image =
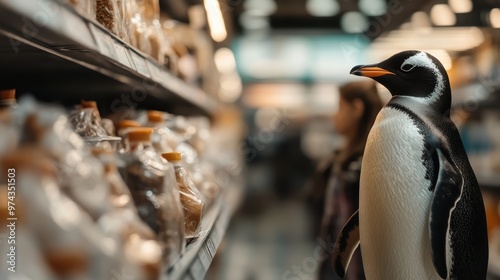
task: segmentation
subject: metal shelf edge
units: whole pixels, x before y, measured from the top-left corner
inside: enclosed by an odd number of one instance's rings
[[[204,233],[193,243],[188,245],[186,252],[176,264],[168,271],[163,275],[162,279],[176,280],[177,279],[183,280],[188,279],[203,279],[208,270],[227,229],[230,220],[239,203],[239,200],[243,191],[241,187],[231,187],[217,200],[213,206],[207,213],[202,224]]]

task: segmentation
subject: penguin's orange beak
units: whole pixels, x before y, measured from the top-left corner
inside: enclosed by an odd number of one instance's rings
[[[355,75],[359,76],[363,76],[372,78],[381,76],[386,75],[394,75],[396,74],[392,72],[377,66],[367,66],[360,65],[353,67],[349,73]]]

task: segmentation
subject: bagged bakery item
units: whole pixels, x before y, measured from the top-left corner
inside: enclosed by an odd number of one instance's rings
[[[100,123],[100,118],[96,112],[93,108],[82,108],[71,113],[69,117],[70,121],[74,128],[76,133],[84,139],[103,138],[108,137],[107,133]]]
[[[24,115],[22,111],[18,105],[15,95],[15,89],[11,89],[7,90],[0,90],[0,156],[8,152],[14,150],[18,146],[20,138],[20,125],[23,121]]]
[[[114,127],[109,119],[105,121],[108,132],[103,125],[103,120],[100,115],[95,101],[82,101],[81,108],[74,111],[70,114],[69,119],[75,130],[85,141],[88,144],[93,147],[99,146],[105,148],[110,148],[114,150],[118,148],[121,138],[113,136],[114,132]]]
[[[98,223],[101,228],[107,235],[120,242],[125,254],[126,259],[137,266],[141,271],[143,275],[142,279],[158,279],[161,272],[162,256],[162,248],[156,238],[156,236],[150,227],[142,221],[138,214],[129,190],[118,171],[116,154],[113,151],[100,148],[95,148],[91,151],[102,163],[104,167],[104,175],[109,187],[110,197],[110,202],[113,209],[108,213],[99,218]]]
[[[116,35],[120,37],[125,33],[124,29],[125,27],[123,23],[122,14],[120,10],[123,4],[121,1],[113,0],[95,0],[96,4],[96,20],[100,23],[110,31]]]
[[[119,38],[120,38],[127,43],[130,43],[131,31],[129,27],[128,26],[130,23],[131,18],[128,18],[127,8],[127,4],[126,1],[128,0],[114,0],[116,1],[117,13],[117,34]]]
[[[123,120],[118,123],[117,135],[122,139],[117,149],[118,153],[123,153],[129,150],[129,147],[127,134],[132,130],[135,128],[141,127],[141,125],[139,122],[132,120]]]
[[[123,257],[131,264],[137,272],[133,279],[137,279],[154,280],[159,279],[163,268],[163,254],[162,247],[152,229],[139,218],[136,213],[128,209],[121,208],[113,211],[101,217],[97,222],[99,226],[107,236],[118,243],[123,252]]]
[[[119,137],[126,138],[129,131],[133,130],[133,128],[141,127],[141,124],[138,122],[134,120],[130,120],[124,119],[126,120],[123,120],[118,123],[118,127],[117,134]]]
[[[29,231],[34,234],[37,245],[31,249],[35,255],[38,248],[47,267],[55,276],[48,279],[112,279],[114,272],[120,272],[125,267],[130,269],[134,267],[122,257],[121,247],[112,239],[105,235],[87,214],[71,199],[62,192],[59,185],[57,163],[50,159],[50,156],[38,148],[18,150],[2,158],[0,164],[2,170],[15,169],[16,178],[16,198],[20,201],[18,215],[23,215],[17,220],[20,224],[25,222]],[[27,257],[19,255],[19,266],[30,266],[24,262]],[[43,274],[30,279],[44,279]]]
[[[109,192],[109,202],[114,209],[130,209],[133,211],[137,211],[135,207],[134,203],[129,190],[118,171],[117,163],[117,159],[115,154],[113,150],[102,148],[97,147],[92,149],[92,154],[102,163],[103,169],[103,175],[104,179],[108,186]]]
[[[175,119],[175,116],[165,113],[157,111],[148,111],[148,120],[145,126],[154,127],[154,137],[155,145],[158,153],[163,153],[175,151],[180,152],[184,161],[188,164],[192,164],[196,163],[198,159],[198,155],[195,149],[185,142],[183,137],[171,129],[174,125],[172,120]]]
[[[187,238],[193,238],[198,237],[201,231],[201,223],[205,204],[202,198],[202,194],[198,190],[189,177],[182,164],[181,154],[177,152],[170,153],[165,153],[161,155],[174,166],[176,179],[180,193],[180,197],[184,212],[185,218],[185,232]]]
[[[221,192],[221,188],[216,179],[214,175],[216,172],[209,163],[205,162],[200,162],[195,164],[187,166],[186,169],[191,179],[202,195],[207,209],[213,204],[215,200]]]
[[[83,100],[80,106],[84,109],[89,108],[94,109],[95,118],[97,122],[99,122],[102,127],[106,133],[107,136],[116,136],[115,128],[112,120],[104,118],[101,117],[99,110],[97,106],[97,102],[93,101],[89,101]]]
[[[147,36],[147,32],[148,26],[145,21],[143,12],[144,8],[142,0],[126,0],[127,15],[131,20],[129,26],[131,34],[131,44],[137,48],[145,53],[149,54],[151,51],[151,44]]]
[[[164,125],[163,113],[158,111],[148,111],[147,114],[148,122],[147,120],[146,126],[153,128],[153,133],[151,138],[153,146],[157,152],[160,154],[168,152],[173,152],[178,144],[178,141],[172,141],[174,138],[169,134],[171,133],[168,128]]]
[[[128,133],[129,149],[127,153],[121,155],[124,165],[119,169],[132,195],[140,217],[153,229],[163,249],[165,263],[167,267],[172,266],[184,251],[185,243],[184,224],[184,214],[182,210],[173,167],[160,157],[152,147],[151,136],[153,129],[149,128],[136,128]]]
[[[0,220],[7,221],[5,225],[0,228],[0,235],[7,245],[0,247],[0,254],[5,257],[5,261],[0,262],[0,279],[7,279],[14,274],[21,279],[30,279],[51,280],[56,278],[46,265],[45,261],[39,247],[35,234],[31,231],[26,223],[26,211],[23,198],[17,195],[16,184],[15,179],[16,175],[15,170],[3,169],[0,178],[1,182],[5,182],[5,185],[0,185]],[[14,245],[16,250],[12,251],[11,245]],[[10,239],[7,239],[8,235]]]
[[[58,175],[62,191],[81,206],[92,218],[96,220],[110,209],[108,188],[103,178],[103,166],[96,158],[92,156],[89,148],[80,136],[74,132],[63,110],[57,107],[45,106],[37,106],[32,113],[29,113],[23,128],[22,139],[22,143],[26,145],[33,145],[47,152],[52,159],[56,162],[58,170]]]
[[[151,50],[150,55],[161,63],[163,64],[165,60],[164,43],[164,39],[165,41],[163,30],[160,21],[160,9],[159,0],[142,0],[143,10],[143,14],[147,27],[146,37],[147,37],[149,41],[151,46]]]

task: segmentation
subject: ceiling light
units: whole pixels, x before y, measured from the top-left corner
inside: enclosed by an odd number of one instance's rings
[[[361,33],[367,30],[369,24],[367,19],[364,15],[359,12],[352,11],[344,14],[341,19],[341,26],[343,30],[347,33]]]
[[[251,11],[246,11],[241,14],[239,19],[240,23],[244,29],[251,30],[266,29],[270,28],[269,19],[265,16],[261,16],[253,14]]]
[[[448,0],[449,5],[453,11],[453,12],[458,13],[467,13],[471,12],[473,8],[473,4],[471,0]]]
[[[385,0],[360,0],[358,4],[360,11],[367,15],[372,16],[379,16],[385,14],[387,10],[387,4]]]
[[[213,40],[217,42],[221,42],[225,40],[227,36],[227,32],[225,26],[224,20],[222,14],[218,0],[204,0],[204,4],[210,29],[210,33]]]
[[[214,57],[215,63],[218,70],[222,73],[231,73],[236,71],[236,64],[233,52],[228,48],[220,48],[215,52]]]
[[[495,8],[491,10],[489,14],[489,20],[492,27],[496,28],[500,28],[500,10],[499,8]]]
[[[334,16],[338,14],[340,10],[340,6],[337,0],[308,0],[306,3],[306,8],[309,13],[310,14],[317,17],[329,17]]]
[[[378,38],[369,47],[382,49],[386,48],[409,49],[443,49],[452,52],[456,52],[465,51],[476,47],[484,42],[484,36],[481,30],[476,27],[441,27],[443,28],[408,30],[397,30],[389,32],[386,36],[382,36]]]
[[[240,77],[235,73],[230,74],[225,74],[221,76],[220,81],[220,87],[219,96],[222,101],[230,103],[236,101],[241,96],[242,90],[242,85]]]
[[[418,11],[413,14],[411,18],[411,24],[413,28],[418,29],[423,29],[430,28],[431,26],[430,20],[428,15],[427,13],[422,11]]]
[[[255,14],[257,14],[261,16],[269,16],[271,15],[276,11],[277,7],[276,3],[272,0],[246,0],[244,4],[244,7],[246,11],[250,11]]]
[[[452,10],[451,9],[447,4],[436,4],[432,7],[431,12],[431,19],[435,26],[450,26],[455,25],[456,21],[456,17]]]

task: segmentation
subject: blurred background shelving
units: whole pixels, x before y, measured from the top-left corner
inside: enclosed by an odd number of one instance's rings
[[[263,254],[284,256],[280,260],[259,268],[249,263],[227,260],[227,279],[247,279],[230,266],[246,269],[245,275],[252,279],[279,279],[283,277],[310,277],[317,280],[319,262],[306,271],[305,261],[314,256],[314,250],[319,245],[317,228],[310,222],[316,218],[308,212],[302,221],[300,211],[290,220],[276,218],[276,226],[266,228],[270,216],[282,217],[279,213],[289,211],[291,202],[297,210],[304,206],[302,196],[316,165],[344,142],[333,126],[332,117],[338,108],[338,86],[359,79],[347,74],[354,65],[380,61],[401,50],[414,49],[427,51],[442,61],[448,71],[453,91],[453,119],[457,124],[484,195],[490,225],[496,225],[499,214],[498,193],[500,186],[500,38],[500,4],[496,1],[444,0],[410,1],[361,0],[355,1],[319,0],[245,0],[235,6],[233,16],[237,33],[232,45],[243,84],[243,95],[238,101],[243,110],[249,133],[247,137],[248,185],[245,208],[249,214],[234,221],[235,229],[228,233],[228,242],[246,252],[252,252],[255,257]],[[500,258],[492,255],[490,259],[491,277],[495,279]],[[232,233],[249,229],[253,226],[261,227],[245,235],[251,245],[245,246],[241,236]],[[497,236],[489,231],[491,251],[498,251]],[[386,100],[391,96],[380,86],[381,97]],[[302,274],[294,274],[292,267],[303,267]],[[274,240],[272,235],[281,235],[282,239]],[[274,244],[270,249],[263,249],[267,244]],[[234,258],[242,255],[232,251]],[[287,226],[295,230],[286,231]]]

